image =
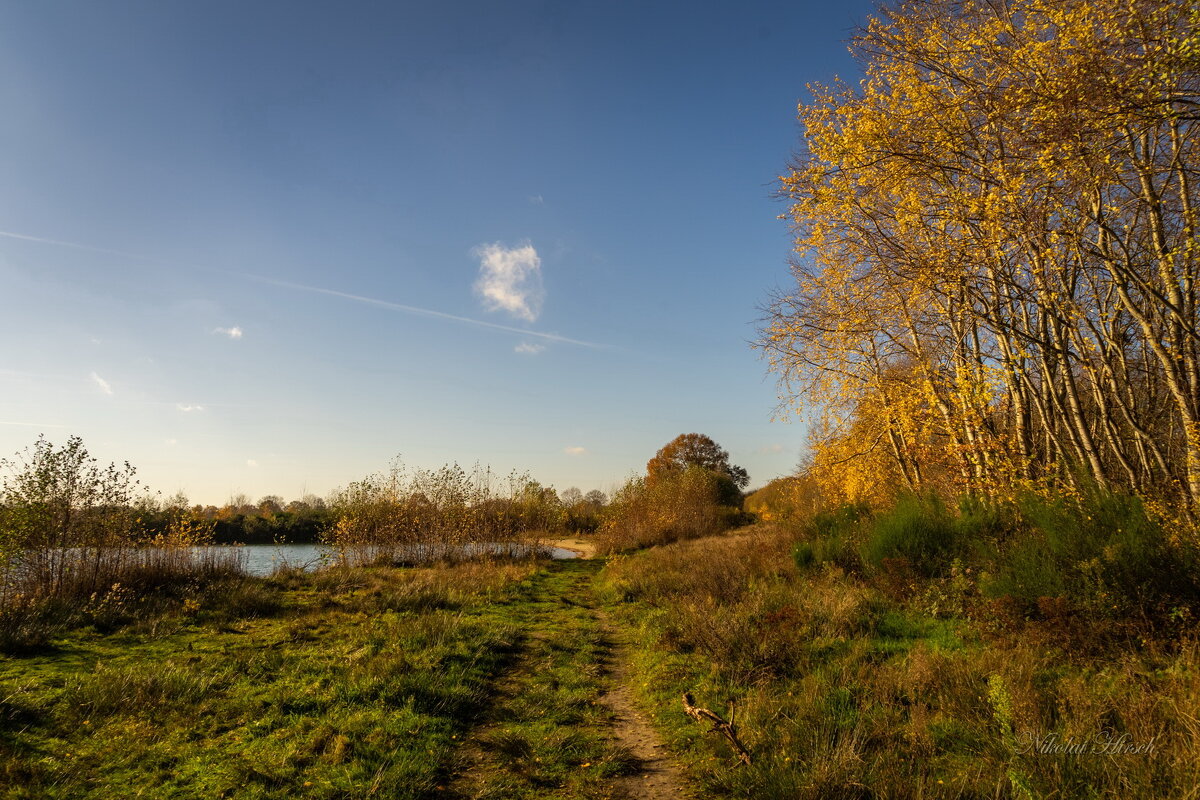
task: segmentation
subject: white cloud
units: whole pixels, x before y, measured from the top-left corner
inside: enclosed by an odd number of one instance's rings
[[[113,391],[111,385],[97,374],[94,370],[90,375],[91,380],[95,383],[102,392],[108,395],[112,395]]]
[[[233,340],[241,339],[243,336],[243,331],[239,326],[235,326],[228,328],[223,328],[219,327],[213,330],[213,334],[219,334],[224,335]]]
[[[178,444],[178,440],[173,438],[169,438],[171,439],[166,439],[164,443],[168,446],[174,446]]]
[[[202,412],[206,409],[201,405],[193,404],[176,403],[177,409],[183,412]]]
[[[527,242],[515,248],[506,248],[500,242],[478,246],[473,252],[480,260],[480,274],[474,288],[483,298],[485,308],[490,311],[503,310],[520,319],[534,323],[540,313],[545,294],[542,282],[540,258],[532,245]]]
[[[540,193],[536,195],[533,195],[528,198],[530,203],[536,205],[544,205],[545,202],[543,197]]]
[[[522,342],[514,348],[514,352],[521,354],[534,355],[540,353],[546,349],[544,345],[527,342]]]
[[[782,444],[775,443],[770,445],[764,446],[759,448],[759,454],[779,453],[784,452],[785,448]]]
[[[258,467],[258,462],[253,459],[248,459],[246,462],[246,466],[249,467],[254,468]]]
[[[581,456],[587,454],[587,448],[580,446],[569,446],[563,449],[565,453],[572,456]]]

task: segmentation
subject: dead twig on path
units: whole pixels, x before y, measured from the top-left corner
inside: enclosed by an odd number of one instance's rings
[[[711,731],[718,732],[728,740],[738,756],[741,763],[747,765],[751,765],[751,757],[749,752],[738,737],[733,723],[734,717],[731,704],[730,722],[726,722],[723,718],[708,709],[696,706],[691,693],[684,693],[682,699],[684,710],[687,715],[702,724],[706,722],[712,723]]]

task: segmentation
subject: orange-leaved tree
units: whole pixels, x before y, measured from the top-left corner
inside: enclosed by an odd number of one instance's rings
[[[728,453],[709,437],[698,433],[686,433],[678,436],[659,450],[647,464],[647,482],[652,485],[663,478],[681,473],[691,466],[699,467],[710,471],[728,480],[734,490],[726,499],[731,499],[731,504],[736,504],[738,492],[746,487],[750,479],[745,469],[730,462]]]

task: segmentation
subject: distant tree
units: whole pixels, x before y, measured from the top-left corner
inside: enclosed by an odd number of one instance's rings
[[[244,513],[248,511],[252,511],[254,507],[251,502],[249,496],[240,492],[231,496],[225,508],[230,515],[238,513]]]
[[[729,454],[708,436],[696,433],[688,433],[678,436],[658,451],[647,464],[647,482],[651,484],[660,479],[683,472],[690,466],[697,466],[726,477],[739,492],[749,484],[749,476],[745,469],[730,463]]]
[[[261,514],[266,515],[271,515],[276,514],[282,511],[284,503],[281,497],[276,495],[268,495],[261,498],[258,503],[258,509]]]
[[[561,503],[565,506],[573,506],[583,500],[583,493],[576,487],[569,487],[562,492],[560,496]]]
[[[161,503],[162,507],[168,509],[189,509],[191,505],[186,493],[182,490],[178,490],[176,493],[163,499]]]
[[[327,508],[327,501],[323,498],[314,494],[310,493],[303,496],[301,500],[314,509],[323,510]]]
[[[603,492],[595,489],[588,492],[583,499],[590,504],[598,508],[604,507],[608,502],[608,496]]]

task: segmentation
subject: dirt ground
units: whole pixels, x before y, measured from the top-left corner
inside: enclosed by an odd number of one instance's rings
[[[593,558],[596,552],[595,544],[591,539],[582,537],[570,537],[546,542],[551,546],[573,551],[579,554],[580,558]]]

